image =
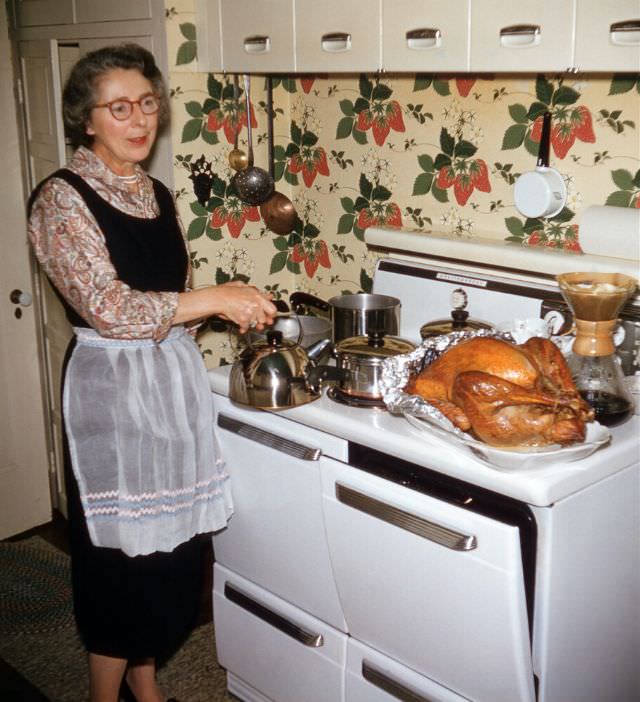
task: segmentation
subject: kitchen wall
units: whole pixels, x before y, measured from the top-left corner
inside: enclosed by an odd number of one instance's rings
[[[518,246],[554,247],[570,254],[580,251],[579,225],[581,214],[590,204],[640,208],[640,75],[450,76],[404,74],[274,77],[276,188],[292,198],[301,220],[290,236],[277,236],[266,230],[257,208],[241,204],[230,187],[231,171],[226,160],[238,128],[241,148],[246,145],[246,114],[235,110],[231,76],[197,73],[194,0],[166,1],[172,105],[172,134],[177,195],[180,213],[189,232],[196,286],[240,277],[285,299],[292,290],[306,290],[324,297],[344,291],[368,290],[376,258],[363,243],[363,229],[372,224],[444,233],[461,240],[492,239]],[[525,220],[513,206],[513,183],[519,174],[535,167],[542,114],[548,108],[553,114],[551,165],[563,174],[568,190],[567,208],[552,220]],[[265,78],[255,75],[251,84],[252,116],[257,165],[267,168]],[[209,366],[232,361],[237,341],[233,333],[209,331],[198,338]],[[194,194],[194,183],[213,176],[210,198],[200,205]]]

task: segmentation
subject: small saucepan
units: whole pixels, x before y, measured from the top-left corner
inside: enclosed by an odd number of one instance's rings
[[[290,297],[291,306],[298,312],[306,306],[329,312],[332,323],[332,339],[334,343],[350,337],[359,336],[366,336],[370,330],[381,331],[390,336],[398,335],[400,324],[400,312],[401,304],[399,299],[387,295],[364,293],[339,295],[325,301],[313,295],[301,292],[293,292]]]
[[[366,336],[359,336],[346,338],[337,343],[334,350],[338,370],[344,372],[337,382],[338,394],[349,399],[382,402],[383,390],[381,383],[383,362],[387,358],[402,354],[409,353],[416,348],[412,342],[393,336],[386,335],[384,331],[371,329]]]

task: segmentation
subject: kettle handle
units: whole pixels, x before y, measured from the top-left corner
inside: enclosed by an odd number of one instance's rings
[[[321,298],[305,292],[298,291],[292,293],[289,298],[291,306],[294,310],[298,311],[300,307],[304,305],[313,307],[325,311],[330,311],[331,307],[330,303],[321,299]]]

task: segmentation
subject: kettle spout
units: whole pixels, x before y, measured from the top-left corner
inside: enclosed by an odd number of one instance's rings
[[[331,339],[322,339],[305,348],[305,349],[310,360],[317,362],[326,355],[331,353],[333,346]]]

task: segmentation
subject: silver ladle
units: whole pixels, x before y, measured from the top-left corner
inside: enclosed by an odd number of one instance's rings
[[[266,201],[273,193],[275,186],[273,178],[264,169],[254,166],[250,106],[250,78],[246,73],[243,77],[245,93],[247,116],[248,150],[248,167],[244,170],[239,171],[232,177],[232,182],[238,195],[242,201],[252,205],[258,205]]]

